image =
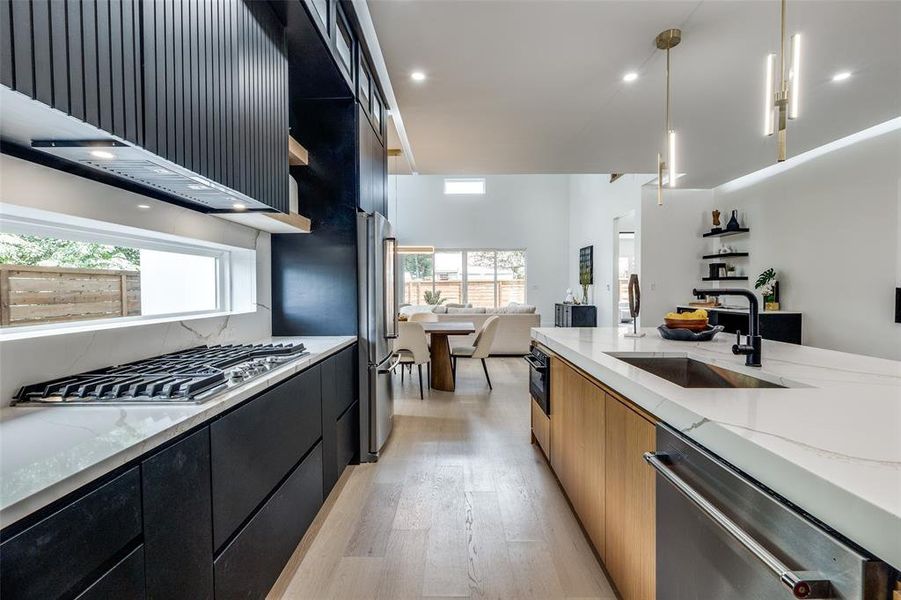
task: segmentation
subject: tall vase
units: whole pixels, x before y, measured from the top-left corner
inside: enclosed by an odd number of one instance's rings
[[[588,291],[588,287],[590,287],[586,284],[582,284],[583,293],[582,304],[587,305],[589,302]]]

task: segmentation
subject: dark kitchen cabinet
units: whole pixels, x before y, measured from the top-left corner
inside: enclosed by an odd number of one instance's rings
[[[358,109],[358,162],[359,184],[359,207],[366,212],[378,212],[387,217],[387,198],[386,194],[387,172],[387,155],[384,146],[373,128],[365,111],[361,105]]]
[[[358,420],[356,408],[358,398],[357,391],[356,347],[352,346],[325,360],[321,365],[322,387],[323,482],[324,495],[327,496],[349,463],[353,459],[359,438],[357,432]]]
[[[796,344],[802,344],[802,313],[794,312],[764,312],[759,313],[759,321],[760,333],[763,339]],[[719,310],[713,308],[707,309],[710,326],[722,325],[725,333],[735,334],[739,331],[748,332],[748,312],[737,312],[733,310]],[[687,312],[695,308],[677,307],[678,312]]]
[[[109,570],[86,590],[77,596],[75,600],[143,600],[148,597],[145,585],[145,555],[143,546],[139,546]]]
[[[279,575],[323,503],[322,472],[322,445],[317,444],[227,546],[215,562],[216,600],[263,599]]]
[[[134,467],[113,479],[82,495],[31,526],[0,542],[0,588],[5,599],[25,600],[29,599],[42,600],[73,596],[87,588],[117,563],[123,552],[138,546],[142,530],[140,473],[138,467]]]
[[[146,149],[284,212],[288,212],[287,157],[288,117],[288,68],[284,28],[267,2],[183,0],[163,0],[142,3],[146,141]]]
[[[139,0],[1,0],[0,5],[0,27],[4,33],[0,37],[0,83],[52,107],[138,145],[143,145],[143,87],[141,79],[141,8],[143,3]]]
[[[204,428],[144,460],[141,466],[142,480],[147,599],[171,598],[175,589],[182,597],[200,600],[213,597],[212,506],[211,498],[210,439],[209,427]]]
[[[311,447],[318,442],[322,434],[320,367],[317,365],[278,384],[258,397],[210,424],[213,512],[213,545],[217,550],[225,543]]]
[[[563,303],[557,303],[555,306],[555,327],[597,327],[597,308],[593,305],[578,305]]]

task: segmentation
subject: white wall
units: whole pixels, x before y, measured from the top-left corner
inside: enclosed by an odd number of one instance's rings
[[[649,185],[642,188],[641,197],[640,280],[642,296],[639,324],[648,327],[660,325],[666,312],[675,311],[675,306],[692,300],[691,289],[700,285],[704,267],[699,259],[704,245],[701,234],[710,228],[708,212],[713,194],[711,190],[665,190],[664,206],[657,206],[657,190],[655,186]]]
[[[258,340],[271,336],[270,235],[220,219],[5,155],[0,155],[0,202],[14,204],[150,230],[239,247],[256,249],[256,310],[250,313],[90,331],[84,331],[0,341],[0,406],[5,406],[19,386],[96,368],[122,363],[202,344],[239,343]],[[149,211],[137,208],[138,204],[151,205]]]
[[[569,242],[567,268],[568,274],[567,285],[578,299],[582,296],[578,272],[580,248],[590,245],[594,246],[594,283],[589,294],[590,300],[598,306],[598,326],[614,326],[613,288],[616,283],[616,272],[614,266],[614,245],[617,240],[614,228],[614,219],[632,214],[637,222],[640,209],[641,185],[648,176],[626,175],[613,183],[609,183],[609,175],[604,174],[570,175],[569,224],[568,228]]]
[[[901,284],[901,214],[901,131],[894,131],[831,152],[744,187],[727,184],[716,189],[711,202],[724,213],[737,207],[751,229],[748,237],[750,286],[758,273],[773,266],[779,274],[782,308],[803,312],[804,344],[814,346],[901,360],[901,324],[894,324],[894,288]]]
[[[443,191],[444,176],[439,175],[391,176],[389,183],[389,217],[396,229],[399,245],[431,245],[437,248],[490,248],[523,249],[527,250],[527,303],[536,305],[544,325],[553,325],[553,304],[563,299],[569,280],[564,266],[568,264],[569,190],[569,175],[490,175],[486,177],[487,193],[483,196],[444,196]]]

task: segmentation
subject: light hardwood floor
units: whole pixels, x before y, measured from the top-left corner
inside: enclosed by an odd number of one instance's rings
[[[316,599],[496,598],[500,599],[607,598],[615,597],[582,531],[539,450],[530,444],[530,411],[527,364],[519,358],[489,358],[494,391],[489,393],[479,361],[460,361],[456,393],[431,391],[420,401],[416,378],[408,378],[395,405],[394,431],[378,463],[353,466],[347,470],[271,592],[269,598]]]

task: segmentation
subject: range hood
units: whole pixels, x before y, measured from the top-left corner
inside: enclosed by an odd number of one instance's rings
[[[93,170],[157,190],[206,212],[224,212],[236,214],[259,211],[274,212],[271,207],[242,193],[222,185],[60,111],[4,86],[0,86],[0,138],[5,142],[43,152]]]

